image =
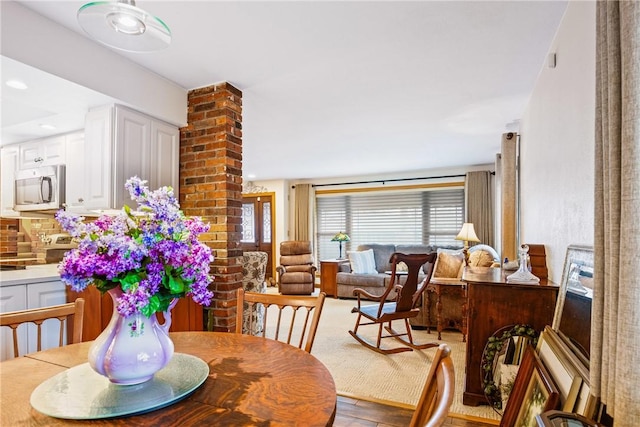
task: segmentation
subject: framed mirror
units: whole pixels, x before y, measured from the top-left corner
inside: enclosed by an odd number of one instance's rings
[[[588,360],[590,352],[591,313],[593,294],[593,279],[594,261],[593,246],[570,245],[567,249],[561,282],[556,305],[552,327],[567,343],[582,361],[588,366]]]
[[[488,340],[483,352],[481,364],[481,372],[485,397],[494,410],[501,415],[505,406],[526,348],[530,345],[536,347],[539,336],[539,332],[529,325],[517,324],[504,327],[495,332]]]

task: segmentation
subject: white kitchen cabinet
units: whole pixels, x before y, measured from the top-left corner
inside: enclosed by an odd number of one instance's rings
[[[130,110],[122,108],[116,108],[115,160],[114,165],[116,184],[114,188],[115,208],[119,208],[126,204],[130,206],[135,205],[131,200],[128,192],[124,187],[125,181],[134,175],[149,181],[149,185],[153,189],[151,181],[151,147],[152,143],[151,132],[151,119],[146,115]]]
[[[154,190],[162,186],[172,186],[177,199],[179,188],[179,160],[180,144],[179,131],[176,127],[162,122],[153,121],[151,124],[151,135],[154,142],[151,146],[151,159],[154,166],[150,171],[150,188]]]
[[[83,205],[85,161],[84,136],[84,132],[74,132],[66,136],[66,150],[67,154],[66,165],[66,196],[65,205],[67,211],[79,213],[83,213]]]
[[[19,145],[19,158],[18,169],[25,169],[42,166],[64,164],[66,163],[66,147],[64,134],[57,136],[21,143]]]
[[[0,151],[0,187],[2,190],[0,198],[0,216],[7,218],[14,217],[18,217],[19,213],[13,210],[14,202],[14,174],[17,169],[18,165],[19,148],[18,145],[9,145],[1,148]]]
[[[65,285],[59,280],[10,286],[1,286],[0,291],[0,312],[9,312],[62,304],[66,304]],[[37,327],[33,324],[26,324],[18,327],[19,355],[37,351]],[[57,347],[59,343],[59,322],[56,318],[44,322],[42,326],[42,349]],[[13,342],[11,328],[2,327],[0,331],[1,346],[0,351],[0,360],[13,359]],[[66,343],[66,329],[64,342]]]
[[[37,213],[32,212],[25,214],[13,210],[14,202],[14,175],[17,170],[48,165],[61,164],[66,165],[66,190],[65,205],[75,207],[84,190],[83,185],[85,164],[84,151],[84,131],[78,131],[67,134],[59,135],[53,138],[47,138],[4,146],[0,150],[0,187],[2,191],[0,199],[0,216],[5,218],[20,217],[36,217]]]
[[[57,281],[30,284],[26,286],[27,296],[27,309],[37,308],[65,304],[66,302],[65,285],[59,280]],[[57,319],[48,319],[42,325],[42,350],[59,346],[59,341],[60,321]],[[27,340],[29,353],[37,351],[37,327],[34,325],[28,325]],[[64,343],[66,343],[66,323],[64,329]]]
[[[22,310],[26,309],[27,305],[26,289],[26,285],[13,286],[0,288],[0,312],[6,312]],[[0,361],[3,360],[14,358],[13,351],[13,346],[12,329],[3,326],[0,330]],[[18,340],[20,344],[20,354],[24,354],[26,350],[27,336],[27,328],[18,328]]]
[[[148,181],[149,187],[153,190],[161,186],[172,186],[177,196],[178,188],[179,154],[179,131],[177,127],[155,119],[149,116],[121,106],[107,106],[89,112],[86,117],[85,126],[85,169],[84,182],[86,195],[83,199],[87,210],[120,209],[124,204],[133,205],[124,186],[125,181],[132,176],[137,176]]]

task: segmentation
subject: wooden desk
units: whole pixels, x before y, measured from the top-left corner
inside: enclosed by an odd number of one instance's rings
[[[203,332],[177,332],[170,334],[177,352],[191,354],[207,362],[211,371],[208,379],[190,396],[169,406],[145,414],[91,421],[80,421],[51,418],[32,409],[29,402],[31,393],[40,383],[66,369],[86,362],[90,342],[75,344],[31,354],[0,363],[0,404],[2,411],[0,422],[1,426],[62,425],[120,425],[124,426],[205,425],[236,426],[273,425],[290,425],[323,426],[332,425],[335,415],[337,397],[334,381],[326,367],[313,356],[292,346],[276,341],[259,337],[229,333]]]
[[[462,341],[466,343],[467,329],[467,288],[466,283],[462,282],[458,279],[432,279],[426,288],[428,317],[428,324],[431,325],[431,293],[435,293],[436,297],[436,324],[438,335],[438,340],[441,340],[441,333],[444,328],[444,318],[442,314],[442,295],[447,294],[453,294],[458,293],[461,297],[462,302],[460,306],[461,318],[461,323]],[[428,326],[426,331],[430,332],[430,326]]]
[[[540,284],[506,284],[506,277],[513,271],[504,271],[500,268],[480,267],[466,267],[461,280],[467,283],[468,319],[468,334],[466,356],[465,385],[462,404],[474,406],[487,403],[483,390],[481,361],[485,345],[493,334],[503,327],[518,324],[531,325],[536,331],[541,332],[545,326],[552,324],[558,290],[558,286],[546,279],[541,279]]]
[[[350,262],[348,259],[329,259],[320,261],[320,291],[325,293],[328,296],[337,297],[337,289],[336,276],[339,271],[340,265]]]

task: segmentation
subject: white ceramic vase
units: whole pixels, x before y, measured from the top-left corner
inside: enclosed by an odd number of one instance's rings
[[[173,343],[168,335],[168,331],[171,324],[171,316],[170,311],[177,302],[173,301],[169,308],[164,314],[165,324],[159,324],[155,313],[149,318],[142,314],[137,314],[126,317],[122,316],[116,309],[116,300],[122,293],[121,288],[114,288],[108,291],[114,302],[113,315],[105,330],[98,336],[90,348],[88,357],[91,368],[100,374],[108,378],[112,383],[122,385],[130,385],[139,384],[149,380],[170,361],[174,351]]]

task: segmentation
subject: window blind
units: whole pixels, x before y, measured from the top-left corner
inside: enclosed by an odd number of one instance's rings
[[[410,244],[459,245],[455,238],[464,221],[464,190],[460,188],[435,188],[405,191],[387,192],[370,192],[347,194],[316,194],[316,236],[318,260],[338,257],[338,243],[330,241],[340,230],[349,235],[351,240],[343,247],[347,250],[355,250],[358,245],[368,243],[391,244]]]

